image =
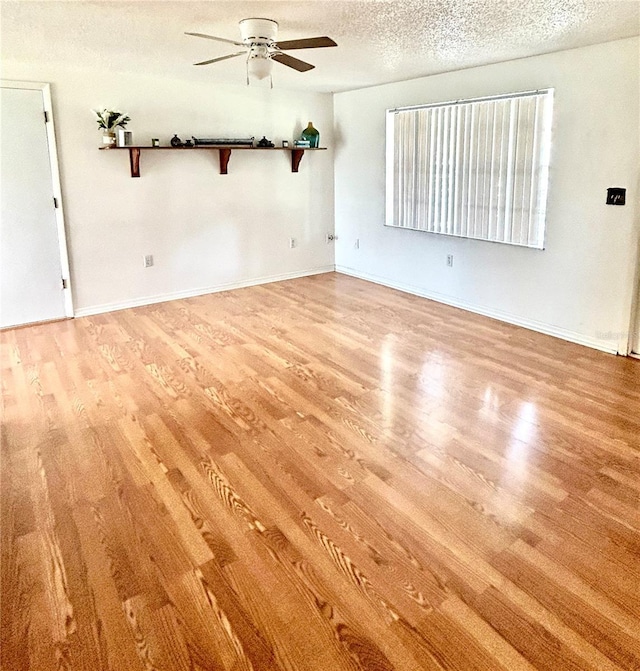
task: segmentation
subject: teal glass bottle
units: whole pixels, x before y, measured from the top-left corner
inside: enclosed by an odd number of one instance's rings
[[[312,122],[309,120],[307,128],[303,131],[301,135],[301,139],[309,141],[310,148],[319,148],[319,138],[320,134],[318,130],[314,128]]]

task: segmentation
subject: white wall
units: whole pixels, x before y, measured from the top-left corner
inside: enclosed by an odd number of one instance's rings
[[[231,157],[228,175],[219,175],[218,152],[141,152],[141,179],[131,179],[127,151],[98,151],[102,137],[89,109],[114,105],[130,115],[135,144],[149,144],[152,136],[167,144],[174,132],[182,138],[221,136],[240,137],[265,135],[272,140],[293,139],[311,119],[321,132],[321,144],[332,148],[332,95],[302,93],[241,85],[222,88],[213,79],[208,85],[147,76],[118,74],[36,63],[3,62],[3,79],[51,82],[76,315],[279,277],[332,269],[334,249],[324,239],[333,229],[333,151],[305,154],[298,174],[292,174],[289,152],[234,152]],[[144,254],[154,254],[155,266],[144,270],[142,260]],[[297,248],[289,249],[289,237],[297,238]]]
[[[626,352],[638,245],[639,118],[639,40],[636,38],[334,95],[336,148],[335,171],[336,197],[336,269],[607,350]],[[540,251],[384,227],[385,183],[385,110],[392,107],[533,89],[555,87],[555,103],[546,250]],[[605,194],[608,186],[627,187],[626,207],[605,206]],[[446,254],[454,254],[454,268],[445,267]]]

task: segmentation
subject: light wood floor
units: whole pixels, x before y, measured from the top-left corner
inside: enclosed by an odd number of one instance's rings
[[[2,438],[2,670],[173,671],[503,670],[542,669],[550,671],[640,669],[640,361],[611,356],[341,275],[330,274],[1,333],[5,426]]]

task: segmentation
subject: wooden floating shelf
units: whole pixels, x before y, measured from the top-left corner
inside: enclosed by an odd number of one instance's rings
[[[238,145],[198,145],[190,147],[178,147],[166,146],[162,147],[142,146],[112,147],[114,146],[100,147],[99,150],[127,150],[129,153],[131,177],[140,177],[140,155],[142,150],[149,151],[164,151],[168,150],[177,151],[218,151],[219,157],[220,174],[228,174],[228,164],[232,151],[241,150],[264,151],[286,151],[291,152],[291,171],[297,173],[305,151],[312,151],[327,150],[323,147],[316,148],[282,147],[253,147]]]

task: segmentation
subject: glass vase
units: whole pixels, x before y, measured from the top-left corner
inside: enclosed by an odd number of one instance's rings
[[[314,128],[312,122],[309,120],[307,128],[303,131],[301,135],[301,139],[309,141],[310,148],[319,148],[319,138],[320,134],[318,130]]]

